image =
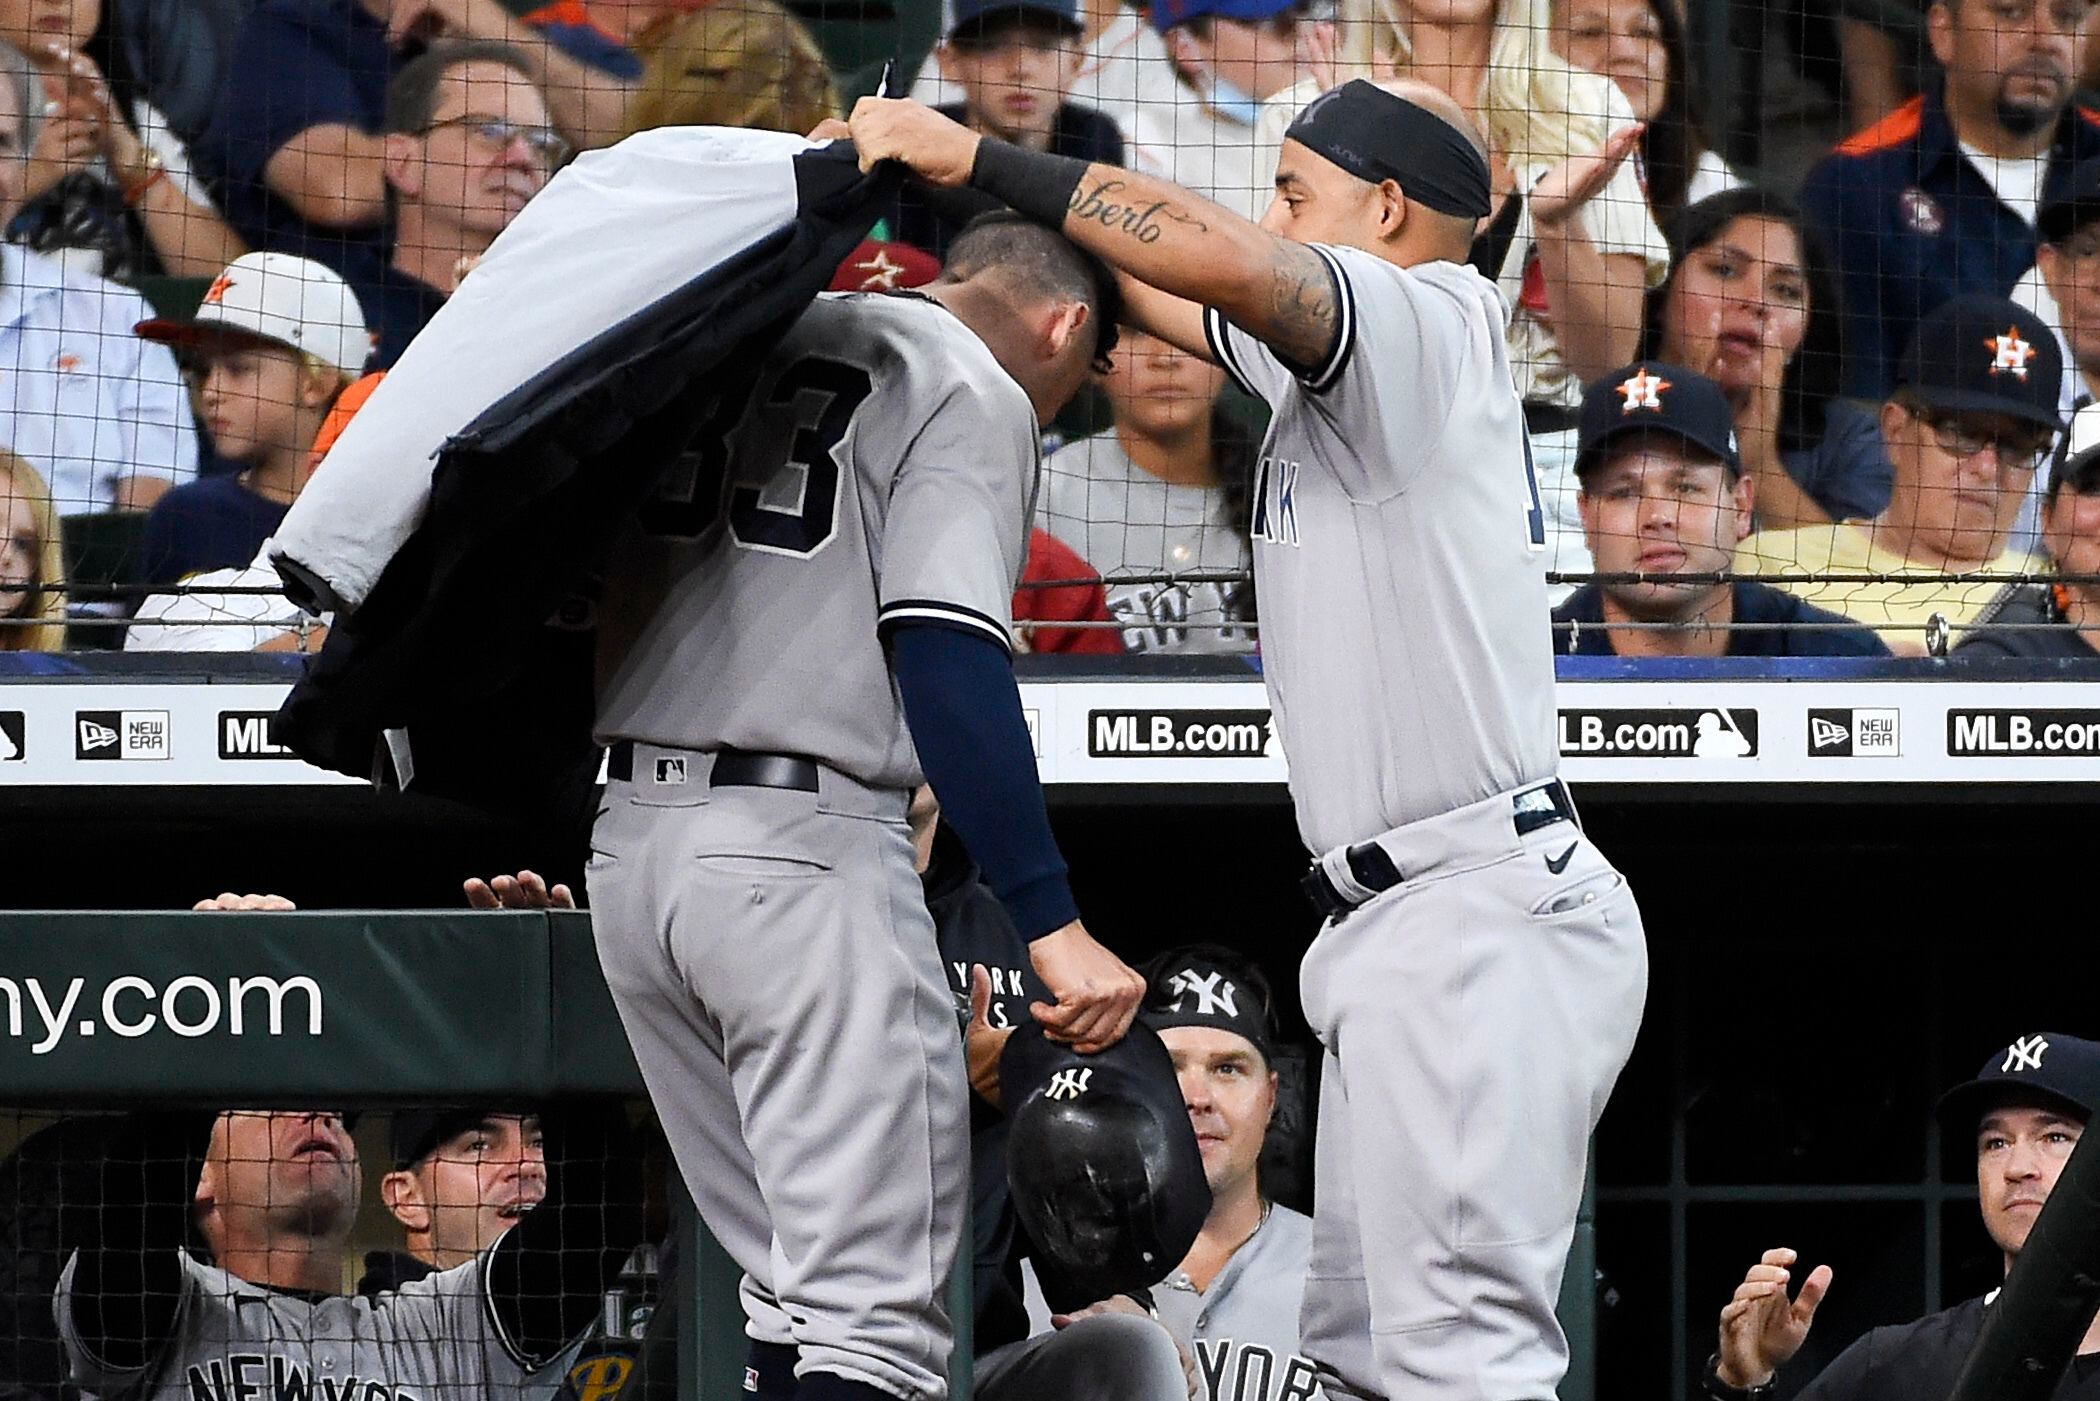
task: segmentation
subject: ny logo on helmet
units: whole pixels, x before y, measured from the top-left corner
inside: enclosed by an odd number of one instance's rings
[[[1048,1099],[1059,1100],[1074,1099],[1088,1090],[1093,1071],[1089,1068],[1075,1068],[1055,1072],[1045,1092]]]
[[[2022,1038],[2011,1044],[2001,1065],[2001,1072],[2011,1072],[2023,1070],[2037,1070],[2041,1068],[2043,1055],[2049,1044],[2040,1034]]]
[[[1171,1010],[1178,1012],[1185,1011],[1184,1000],[1192,992],[1199,1003],[1194,1010],[1196,1015],[1238,1017],[1235,985],[1224,981],[1222,972],[1214,972],[1201,977],[1192,969],[1186,969],[1172,975],[1168,983],[1176,995]]]

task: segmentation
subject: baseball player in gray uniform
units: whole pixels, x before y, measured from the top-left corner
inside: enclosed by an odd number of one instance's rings
[[[1302,965],[1302,1001],[1325,1050],[1316,1160],[1317,1214],[1301,1341],[1329,1394],[1452,1401],[1547,1401],[1566,1368],[1566,1344],[1553,1313],[1583,1180],[1588,1139],[1634,1040],[1645,992],[1646,956],[1639,915],[1624,880],[1582,834],[1557,768],[1541,510],[1503,335],[1507,311],[1496,289],[1463,263],[1492,195],[1482,141],[1450,98],[1422,83],[1356,81],[1316,98],[1292,125],[1278,165],[1275,199],[1259,228],[1165,181],[983,140],[915,104],[863,98],[850,125],[863,162],[896,157],[936,184],[970,183],[1055,226],[1126,274],[1133,318],[1161,337],[1216,360],[1273,409],[1256,486],[1252,525],[1264,671],[1303,840],[1317,858],[1307,886],[1328,918]],[[1572,161],[1529,193],[1535,206],[1582,196],[1601,172]]]
[[[669,1142],[704,1220],[740,1266],[757,1369],[793,1358],[798,1398],[942,1396],[953,1333],[942,1302],[969,1186],[968,1107],[958,1023],[915,868],[906,817],[911,791],[926,780],[1020,931],[1048,998],[1030,1009],[1047,1031],[1083,1051],[1112,1045],[1130,1025],[1143,982],[1085,932],[1051,836],[1009,658],[1010,599],[1022,569],[1038,466],[1038,428],[1063,406],[1113,339],[1113,281],[1055,232],[1003,214],[958,239],[942,280],[919,293],[820,297],[757,370],[755,385],[735,389],[649,506],[609,585],[597,731],[609,746],[609,782],[588,868],[601,963]]]

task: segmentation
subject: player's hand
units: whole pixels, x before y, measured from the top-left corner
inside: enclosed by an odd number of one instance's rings
[[[1717,1372],[1724,1384],[1745,1388],[1761,1385],[1800,1350],[1809,1332],[1814,1315],[1832,1280],[1832,1270],[1827,1265],[1816,1267],[1802,1283],[1797,1297],[1789,1299],[1790,1267],[1798,1260],[1794,1249],[1780,1248],[1766,1251],[1758,1264],[1752,1266],[1720,1315]]]
[[[851,139],[851,128],[845,120],[834,117],[826,117],[815,126],[807,135],[806,139],[812,142],[822,142],[837,139]]]
[[[1061,1330],[1084,1318],[1117,1313],[1140,1317],[1151,1318],[1150,1313],[1134,1299],[1126,1295],[1119,1294],[1066,1314],[1053,1314],[1051,1321],[1055,1329]]]
[[[494,0],[393,0],[387,7],[387,38],[390,45],[399,48],[413,42],[427,43],[442,38],[477,38],[500,39],[509,37],[510,25],[508,16]]]
[[[1145,990],[1143,978],[1095,940],[1079,921],[1075,921],[1030,943],[1031,964],[1056,1002],[1054,1006],[1041,1002],[1031,1004],[1031,1013],[1051,1039],[1085,1054],[1101,1051],[1114,1044],[1127,1032]]]
[[[1001,1105],[1000,1059],[1013,1028],[992,1028],[988,1019],[992,990],[990,975],[985,965],[971,966],[970,1021],[965,1034],[966,1062],[971,1089],[995,1108]]]
[[[883,159],[895,159],[910,167],[922,180],[937,186],[958,187],[968,183],[981,137],[940,113],[910,100],[863,97],[855,104],[848,126],[864,172]]]
[[[290,899],[274,894],[237,894],[229,892],[215,897],[198,901],[192,908],[195,912],[220,911],[294,911],[297,907]]]
[[[488,881],[473,877],[464,882],[464,893],[470,907],[481,910],[515,910],[576,909],[571,889],[565,884],[555,884],[550,888],[542,877],[528,869],[514,875],[500,875]]]
[[[1611,134],[1598,153],[1573,156],[1550,169],[1532,188],[1528,198],[1535,228],[1545,231],[1556,230],[1586,203],[1600,193],[1638,145],[1646,124],[1635,122]]]

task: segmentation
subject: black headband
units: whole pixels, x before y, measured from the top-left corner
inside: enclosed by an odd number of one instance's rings
[[[1155,973],[1147,1002],[1141,1009],[1138,1019],[1155,1030],[1177,1027],[1203,1027],[1233,1032],[1253,1044],[1266,1061],[1272,1057],[1273,1041],[1266,991],[1238,979],[1232,970],[1198,956],[1169,961]]]
[[[1313,100],[1290,126],[1286,136],[1370,184],[1394,179],[1410,200],[1446,214],[1479,219],[1491,210],[1489,167],[1473,143],[1441,117],[1364,79],[1355,79]]]

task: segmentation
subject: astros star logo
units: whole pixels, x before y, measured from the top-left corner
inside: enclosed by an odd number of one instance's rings
[[[865,274],[860,287],[861,291],[880,291],[895,290],[898,285],[898,279],[906,270],[904,265],[891,259],[885,249],[878,248],[873,258],[853,265],[854,269]]]
[[[234,284],[229,276],[222,274],[210,284],[202,300],[202,304],[216,304],[223,301],[224,297]]]
[[[1993,351],[1994,357],[1989,373],[2009,372],[2022,381],[2028,378],[2028,363],[2037,352],[2033,344],[2021,337],[2017,327],[2009,327],[2005,333],[1985,339],[1984,344]]]
[[[1615,389],[1625,401],[1621,413],[1629,413],[1637,409],[1659,410],[1662,406],[1660,394],[1671,386],[1671,382],[1642,368]]]

